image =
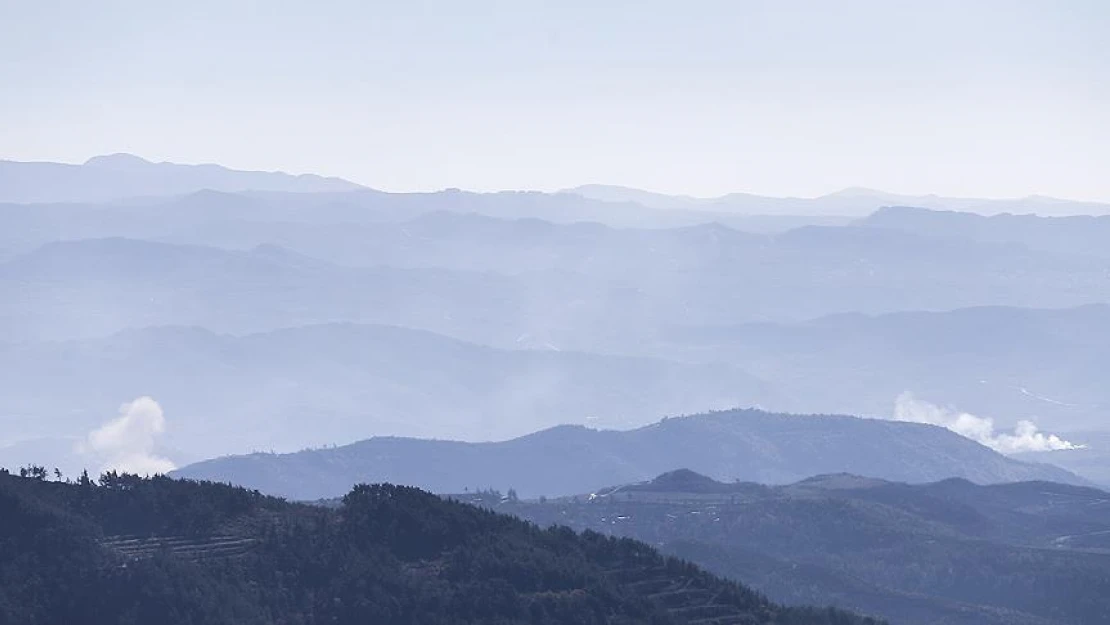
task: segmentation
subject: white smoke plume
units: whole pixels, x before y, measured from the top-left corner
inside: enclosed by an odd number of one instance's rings
[[[89,433],[79,450],[103,461],[101,470],[108,471],[112,470],[143,475],[166,473],[176,468],[173,462],[155,454],[156,438],[165,431],[165,418],[162,408],[153,398],[145,396],[121,405],[119,416]]]
[[[907,391],[897,397],[895,404],[894,420],[928,424],[943,427],[1004,454],[1027,452],[1078,449],[1084,447],[1065,440],[1056,435],[1041,432],[1033,422],[1026,420],[1019,421],[1012,433],[996,432],[993,419],[942,407],[917,398]]]

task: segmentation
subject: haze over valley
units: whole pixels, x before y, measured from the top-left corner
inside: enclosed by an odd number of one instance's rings
[[[1053,434],[1097,429],[1109,400],[1097,374],[1105,367],[1110,261],[1095,243],[1102,221],[1079,217],[978,217],[970,213],[878,206],[887,195],[843,194],[840,214],[796,215],[776,229],[748,232],[685,205],[645,206],[626,198],[594,197],[573,192],[385,194],[354,186],[336,191],[326,178],[240,172],[218,167],[178,167],[117,155],[76,167],[91,186],[102,169],[111,176],[77,203],[9,203],[0,208],[7,258],[1,263],[0,358],[11,388],[0,400],[6,434],[0,453],[11,465],[51,449],[51,462],[72,470],[96,460],[81,443],[124,403],[149,395],[166,414],[155,444],[174,466],[218,455],[338,445],[382,435],[480,441],[503,440],[565,423],[628,430],[670,416],[742,407],[801,413],[838,413],[953,425],[905,408],[904,397],[990,421],[997,433],[960,432],[1005,453],[1065,451],[1085,445]],[[624,225],[632,213],[655,214],[680,214],[685,224]],[[1001,447],[990,442],[1018,428],[1033,432],[1024,443]],[[56,188],[49,175],[74,176],[74,168],[41,166],[43,188]],[[102,189],[140,190],[170,195],[102,198]],[[727,213],[738,219],[759,219],[757,204]],[[1060,240],[1091,240],[1086,247],[1059,245]],[[198,187],[216,180],[221,191]]]
[[[0,411],[0,625],[1106,625],[1110,618],[1110,60],[1110,4],[1090,0],[897,3],[875,1],[507,2],[58,2],[0,3]]]

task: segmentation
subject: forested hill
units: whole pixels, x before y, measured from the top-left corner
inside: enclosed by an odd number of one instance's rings
[[[718,482],[689,470],[678,470],[645,482],[600,489],[589,495],[536,501],[494,496],[487,492],[458,495],[463,499],[542,524],[556,522],[578,529],[638,539],[725,576],[741,580],[780,602],[829,605],[882,616],[903,625],[1104,625],[1110,622],[1110,494],[1099,489],[1044,482],[979,485],[959,479],[912,485],[843,474],[817,476],[786,486]]]
[[[452,623],[652,623],[846,625],[878,623],[837,610],[780,607],[741,585],[722,580],[681,561],[666,558],[641,542],[560,528],[542,529],[514,518],[437,497],[414,488],[389,485],[358,485],[334,509],[295,504],[232,486],[172,479],[106,474],[97,482],[64,483],[0,473],[0,623],[25,625],[71,623],[88,625],[175,624]]]

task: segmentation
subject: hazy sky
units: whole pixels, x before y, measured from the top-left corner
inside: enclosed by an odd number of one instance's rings
[[[154,160],[219,162],[233,167],[333,174],[387,190],[557,188],[598,181],[701,196],[739,191],[812,196],[855,184],[897,192],[984,196],[1050,195],[1110,202],[1110,3],[1104,0],[814,1],[577,0],[334,2],[0,0],[0,158],[78,162],[98,153],[129,151]]]

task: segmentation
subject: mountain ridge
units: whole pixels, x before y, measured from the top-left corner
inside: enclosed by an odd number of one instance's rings
[[[1110,246],[1105,245],[1110,235],[1110,214],[1055,215],[1017,214],[1006,212],[990,215],[958,210],[937,211],[910,206],[887,206],[853,223],[858,226],[884,229],[888,231],[913,232],[935,236],[958,237],[984,244],[1000,244],[1021,245],[1031,250],[1106,258],[1110,257]]]
[[[319,176],[315,174],[290,174],[279,171],[255,171],[237,170],[215,164],[190,165],[168,162],[153,162],[131,154],[117,153],[92,157],[80,164],[33,161],[0,160],[0,202],[32,203],[116,201],[145,196],[181,195],[208,189],[219,191],[286,191],[313,192],[363,189],[362,186],[340,178]]]
[[[1063,199],[1039,195],[1031,195],[1019,198],[984,198],[946,197],[935,194],[921,195],[900,194],[862,187],[850,187],[815,197],[789,197],[762,195],[749,193],[732,193],[711,197],[697,197],[681,194],[667,194],[618,185],[587,184],[561,190],[560,192],[611,202],[632,201],[654,208],[674,210],[716,210],[728,213],[818,215],[840,215],[861,217],[888,206],[904,205],[936,210],[957,210],[988,215],[1017,212],[1022,212],[1052,215],[1110,214],[1110,204],[1101,202]]]
[[[986,483],[1039,479],[1075,483],[1087,482],[1060,468],[1015,461],[945,429],[929,425],[836,415],[786,415],[750,410],[734,410],[672,418],[631,430],[597,430],[581,427],[556,427],[507,441],[479,443],[403,438],[373,438],[336,448],[303,451],[290,454],[258,454],[219,458],[189,465],[175,474],[184,477],[228,481],[293,498],[316,499],[337,495],[351,480],[382,479],[414,484],[436,492],[452,493],[489,485],[512,487],[526,496],[553,496],[589,492],[607,483],[635,482],[681,467],[716,478],[782,484],[822,473],[848,472],[901,481],[926,482],[955,476]]]
[[[231,192],[280,192],[323,193],[341,191],[374,191],[368,187],[337,177],[306,173],[292,174],[281,171],[238,170],[214,163],[185,164],[166,161],[156,162],[125,152],[93,156],[80,163],[0,159],[0,202],[33,203],[124,201],[133,198],[181,195],[206,189]],[[887,205],[911,205],[944,210],[964,210],[985,214],[1023,212],[1050,215],[1087,214],[1110,215],[1110,204],[1062,199],[1038,195],[1004,199],[967,198],[900,194],[859,187],[850,187],[813,198],[769,196],[737,192],[714,197],[663,194],[619,185],[587,184],[551,192],[508,190],[500,192],[520,197],[529,195],[582,197],[612,204],[633,204],[643,209],[678,210],[716,212],[724,215],[771,216],[864,216]],[[447,188],[443,193],[457,193],[463,198],[466,192]]]
[[[128,329],[101,339],[0,342],[0,364],[12,389],[0,398],[0,415],[21,426],[26,436],[38,438],[68,432],[79,437],[98,426],[124,400],[149,395],[159,402],[168,415],[164,441],[195,458],[260,449],[288,450],[359,439],[377,433],[451,436],[468,440],[488,440],[521,434],[568,420],[615,426],[643,423],[646,415],[762,401],[768,392],[761,381],[735,367],[680,363],[651,358],[536,349],[498,349],[419,329],[377,324],[334,322],[243,334],[214,332],[195,324]],[[49,393],[51,389],[66,388],[66,393]]]

